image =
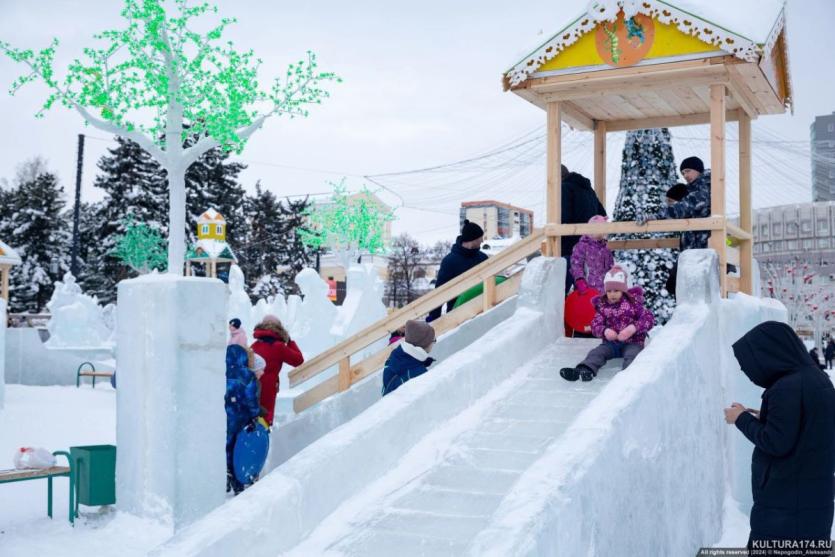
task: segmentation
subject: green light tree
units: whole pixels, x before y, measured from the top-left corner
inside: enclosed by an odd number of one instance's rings
[[[364,253],[375,254],[385,250],[385,224],[395,219],[392,212],[384,209],[376,202],[372,192],[364,186],[356,196],[349,195],[344,179],[338,184],[330,183],[334,190],[329,202],[311,208],[307,213],[308,226],[298,231],[303,243],[315,249],[329,249],[335,253],[343,266],[347,271],[351,262]]]
[[[306,59],[289,65],[283,78],[276,78],[268,90],[260,88],[257,75],[261,62],[252,51],[238,52],[231,42],[220,41],[225,29],[236,20],[224,17],[206,33],[192,31],[193,20],[218,13],[216,6],[204,2],[191,6],[188,0],[124,0],[121,14],[125,20],[124,28],[104,31],[93,36],[104,44],[100,48],[84,48],[84,60],[77,59],[70,64],[63,80],[56,75],[54,61],[58,40],[38,52],[16,48],[0,40],[0,51],[29,70],[11,84],[11,95],[30,82],[41,80],[51,91],[37,117],[42,117],[56,102],[79,112],[88,124],[100,130],[134,140],[166,169],[169,187],[169,234],[168,269],[170,273],[182,274],[185,248],[185,172],[205,152],[218,147],[240,153],[251,135],[273,115],[308,116],[307,106],[319,103],[329,96],[322,83],[339,79],[333,74],[318,71],[314,53],[308,52]],[[189,135],[200,137],[196,142],[186,143]]]
[[[136,223],[129,217],[124,223],[126,232],[118,241],[115,249],[111,252],[112,256],[120,260],[139,274],[146,274],[155,269],[165,271],[167,256],[164,240],[158,230],[144,223]]]

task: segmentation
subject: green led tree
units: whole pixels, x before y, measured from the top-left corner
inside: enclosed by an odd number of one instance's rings
[[[118,240],[116,248],[110,254],[140,274],[146,274],[153,270],[165,270],[167,257],[164,240],[158,231],[145,223],[136,223],[130,217],[124,222],[125,234]]]
[[[231,42],[220,41],[224,31],[235,19],[223,18],[206,33],[198,33],[191,28],[194,20],[217,13],[217,7],[204,2],[191,6],[187,0],[124,0],[122,12],[126,24],[122,29],[108,30],[94,36],[104,44],[99,48],[84,48],[85,57],[70,64],[63,79],[59,79],[53,66],[58,40],[39,52],[16,48],[0,40],[0,51],[28,68],[28,72],[14,81],[9,92],[13,94],[28,83],[40,80],[49,88],[50,94],[36,117],[41,117],[57,102],[80,113],[88,124],[98,129],[135,141],[166,169],[169,187],[169,232],[168,271],[182,274],[185,248],[185,172],[201,155],[216,147],[240,153],[251,135],[273,115],[307,116],[307,106],[320,103],[329,93],[322,88],[325,81],[340,80],[333,74],[318,71],[315,55],[308,51],[307,59],[290,65],[283,78],[276,78],[268,91],[260,88],[257,74],[261,62],[252,51],[237,52]],[[187,145],[187,135],[197,135],[200,139]]]
[[[386,223],[395,219],[391,211],[383,209],[370,191],[364,186],[357,195],[349,195],[344,179],[338,184],[330,184],[335,189],[329,202],[311,208],[307,214],[308,226],[299,230],[299,235],[303,243],[315,249],[328,249],[335,253],[345,269],[363,253],[374,254],[381,252],[385,247],[384,243]]]

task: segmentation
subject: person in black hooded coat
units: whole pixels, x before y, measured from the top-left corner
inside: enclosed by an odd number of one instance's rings
[[[734,424],[755,446],[751,463],[753,499],[754,503],[751,513],[749,547],[757,540],[829,540],[833,518],[833,499],[835,495],[835,390],[828,376],[814,365],[802,342],[787,324],[770,321],[756,326],[733,345],[734,353],[743,371],[754,384],[765,389],[759,412],[748,410],[738,403],[725,410],[727,422]]]

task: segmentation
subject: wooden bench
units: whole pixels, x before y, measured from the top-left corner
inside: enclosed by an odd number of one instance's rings
[[[111,371],[105,371],[97,372],[93,363],[89,362],[84,362],[77,368],[77,388],[80,387],[80,382],[82,377],[92,377],[92,387],[95,388],[96,377],[104,377],[111,378],[115,373]],[[89,366],[90,370],[84,370],[84,366]]]
[[[69,522],[74,525],[75,511],[74,501],[75,497],[75,484],[73,471],[69,453],[64,451],[56,451],[52,454],[56,456],[61,455],[66,456],[69,466],[55,466],[44,469],[0,470],[0,484],[41,479],[46,478],[48,483],[47,504],[47,513],[51,519],[53,515],[52,510],[53,487],[52,480],[55,477],[69,477]]]

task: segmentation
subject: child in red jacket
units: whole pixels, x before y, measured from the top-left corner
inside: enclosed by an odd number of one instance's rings
[[[304,357],[295,342],[290,339],[289,335],[278,318],[273,315],[267,315],[255,328],[253,337],[257,340],[252,344],[252,350],[266,361],[266,367],[260,379],[261,385],[261,392],[260,403],[266,412],[265,420],[271,425],[273,424],[276,396],[279,390],[279,373],[284,363],[294,367],[301,365],[304,361]]]

